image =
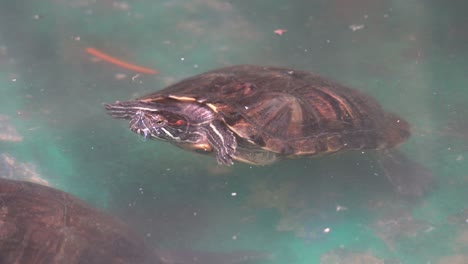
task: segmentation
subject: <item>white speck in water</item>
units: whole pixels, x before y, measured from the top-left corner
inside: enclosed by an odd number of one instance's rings
[[[193,215],[196,216],[199,214],[197,212],[193,212]]]
[[[353,32],[356,31],[364,29],[365,26],[362,24],[351,24],[353,25],[349,25],[349,27]]]
[[[75,37],[74,38],[75,41],[80,41],[81,37],[80,39],[80,36],[77,36]]]
[[[127,76],[126,74],[122,73],[116,73],[114,76],[114,78],[118,80],[122,80],[126,78]]]
[[[199,67],[198,64],[194,64],[193,66],[194,68],[198,68]]]
[[[365,154],[365,151],[361,151],[362,154]]]
[[[183,57],[181,57],[180,60],[183,61],[186,59]]]
[[[237,196],[237,193],[236,192],[232,192],[231,195],[233,197]]]
[[[232,238],[232,240],[236,240],[237,239],[237,235],[233,235]]]
[[[249,109],[248,106],[244,106],[244,107],[247,111]]]
[[[132,78],[132,81],[134,81],[141,76],[139,75],[141,74],[134,74],[136,75],[132,76],[131,80]]]
[[[324,233],[328,233],[332,230],[331,229],[327,227],[327,229],[326,227],[323,231]]]
[[[338,212],[348,210],[348,208],[344,206],[338,205],[336,207],[336,211]]]
[[[287,73],[291,75],[294,74],[294,71],[288,71]]]
[[[147,233],[146,235],[147,237],[151,237],[151,233]]]
[[[326,40],[327,43],[331,43],[331,40]]]
[[[13,77],[12,82],[16,82],[17,80],[18,79],[14,78]]]

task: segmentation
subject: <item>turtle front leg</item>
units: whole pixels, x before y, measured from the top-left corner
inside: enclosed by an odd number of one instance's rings
[[[233,155],[235,154],[237,146],[237,142],[233,132],[228,129],[225,124],[220,121],[215,120],[203,127],[205,128],[207,139],[211,146],[215,149],[216,155],[217,160],[219,164],[229,166],[233,164]]]

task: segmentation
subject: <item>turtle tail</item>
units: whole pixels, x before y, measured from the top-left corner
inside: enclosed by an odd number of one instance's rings
[[[395,147],[409,138],[411,134],[410,128],[410,124],[408,122],[396,115],[391,113],[387,113],[384,119],[386,129],[384,129],[384,136],[386,143],[386,147]]]

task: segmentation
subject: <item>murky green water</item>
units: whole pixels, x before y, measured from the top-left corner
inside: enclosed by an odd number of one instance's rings
[[[0,172],[10,177],[42,179],[57,188],[74,194],[97,207],[106,209],[126,221],[155,248],[209,252],[270,255],[268,259],[252,263],[468,263],[468,162],[468,78],[468,22],[463,1],[403,1],[399,0],[243,1],[203,0],[187,1],[135,1],[79,0],[13,1],[3,0],[0,12],[0,128]],[[372,154],[348,153],[326,157],[285,161],[270,166],[256,167],[240,164],[227,168],[216,165],[215,159],[181,150],[166,143],[144,140],[127,130],[127,123],[114,120],[105,113],[102,103],[129,99],[158,90],[180,79],[215,68],[240,63],[273,65],[313,71],[371,94],[387,109],[407,119],[412,125],[413,137],[399,148],[403,153],[432,172],[436,183],[424,196],[410,199],[397,194],[376,164]],[[90,46],[121,59],[160,71],[157,75],[139,74],[97,59],[85,52]],[[220,264],[236,260],[236,255],[230,254]],[[284,34],[275,34],[276,29],[285,29]]]

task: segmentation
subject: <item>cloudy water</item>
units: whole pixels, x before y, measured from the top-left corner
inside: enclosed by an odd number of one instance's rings
[[[148,263],[207,264],[257,263],[287,264],[325,263],[468,263],[468,77],[468,24],[465,1],[340,0],[279,1],[167,0],[114,1],[109,0],[0,0],[0,177],[33,182],[69,193],[125,223],[156,257]],[[281,160],[261,167],[234,160],[233,166],[218,165],[215,155],[203,155],[151,137],[150,130],[141,130],[139,135],[129,130],[129,120],[115,119],[107,113],[104,104],[130,100],[158,91],[185,78],[211,70],[239,64],[251,64],[284,68],[280,76],[299,76],[301,71],[313,72],[352,88],[341,94],[324,79],[314,82],[323,91],[314,95],[290,78],[281,87],[279,75],[254,71],[248,73],[264,78],[248,78],[235,84],[230,78],[215,87],[228,91],[224,96],[214,95],[197,83],[185,86],[202,91],[181,93],[170,102],[192,104],[195,96],[209,98],[209,112],[218,111],[214,125],[202,129],[218,147],[234,138],[238,146],[236,155],[266,162],[276,155],[261,148],[297,155],[317,138],[347,138],[316,146],[320,155]],[[7,224],[0,233],[0,256],[22,256],[36,253],[8,246],[15,238],[31,243],[35,236],[16,237]],[[345,110],[358,124],[376,124],[369,131],[363,128],[351,133],[345,120]],[[328,149],[351,148],[352,142],[368,148],[327,154]],[[36,212],[23,203],[15,207],[18,214]],[[391,129],[404,128],[405,120],[411,126],[411,137]],[[230,127],[225,126],[222,109],[230,107]],[[187,120],[173,114],[167,121],[185,125]],[[150,126],[141,111],[134,124]],[[190,108],[189,114],[201,119],[205,110]],[[396,117],[385,119],[372,98],[387,112]],[[295,148],[289,140],[291,133],[303,141]],[[315,126],[326,132],[314,132],[315,138],[304,134]],[[365,110],[359,113],[351,102],[360,101]],[[321,114],[331,122],[315,121],[311,116]],[[174,138],[178,132],[167,128],[163,135]],[[43,232],[41,240],[54,239],[54,235]],[[25,230],[38,224],[30,221],[23,223]],[[387,149],[382,142],[402,143]],[[248,137],[239,131],[258,131]],[[26,191],[17,197],[35,197]],[[0,208],[0,221],[8,213]],[[226,76],[235,72],[227,70],[218,76]],[[61,232],[61,239],[68,239],[69,233]],[[202,145],[198,152],[214,146]],[[43,248],[54,256],[54,248]],[[269,87],[262,86],[260,82],[271,82]],[[312,105],[302,105],[310,97]],[[94,239],[89,235],[79,239]]]

